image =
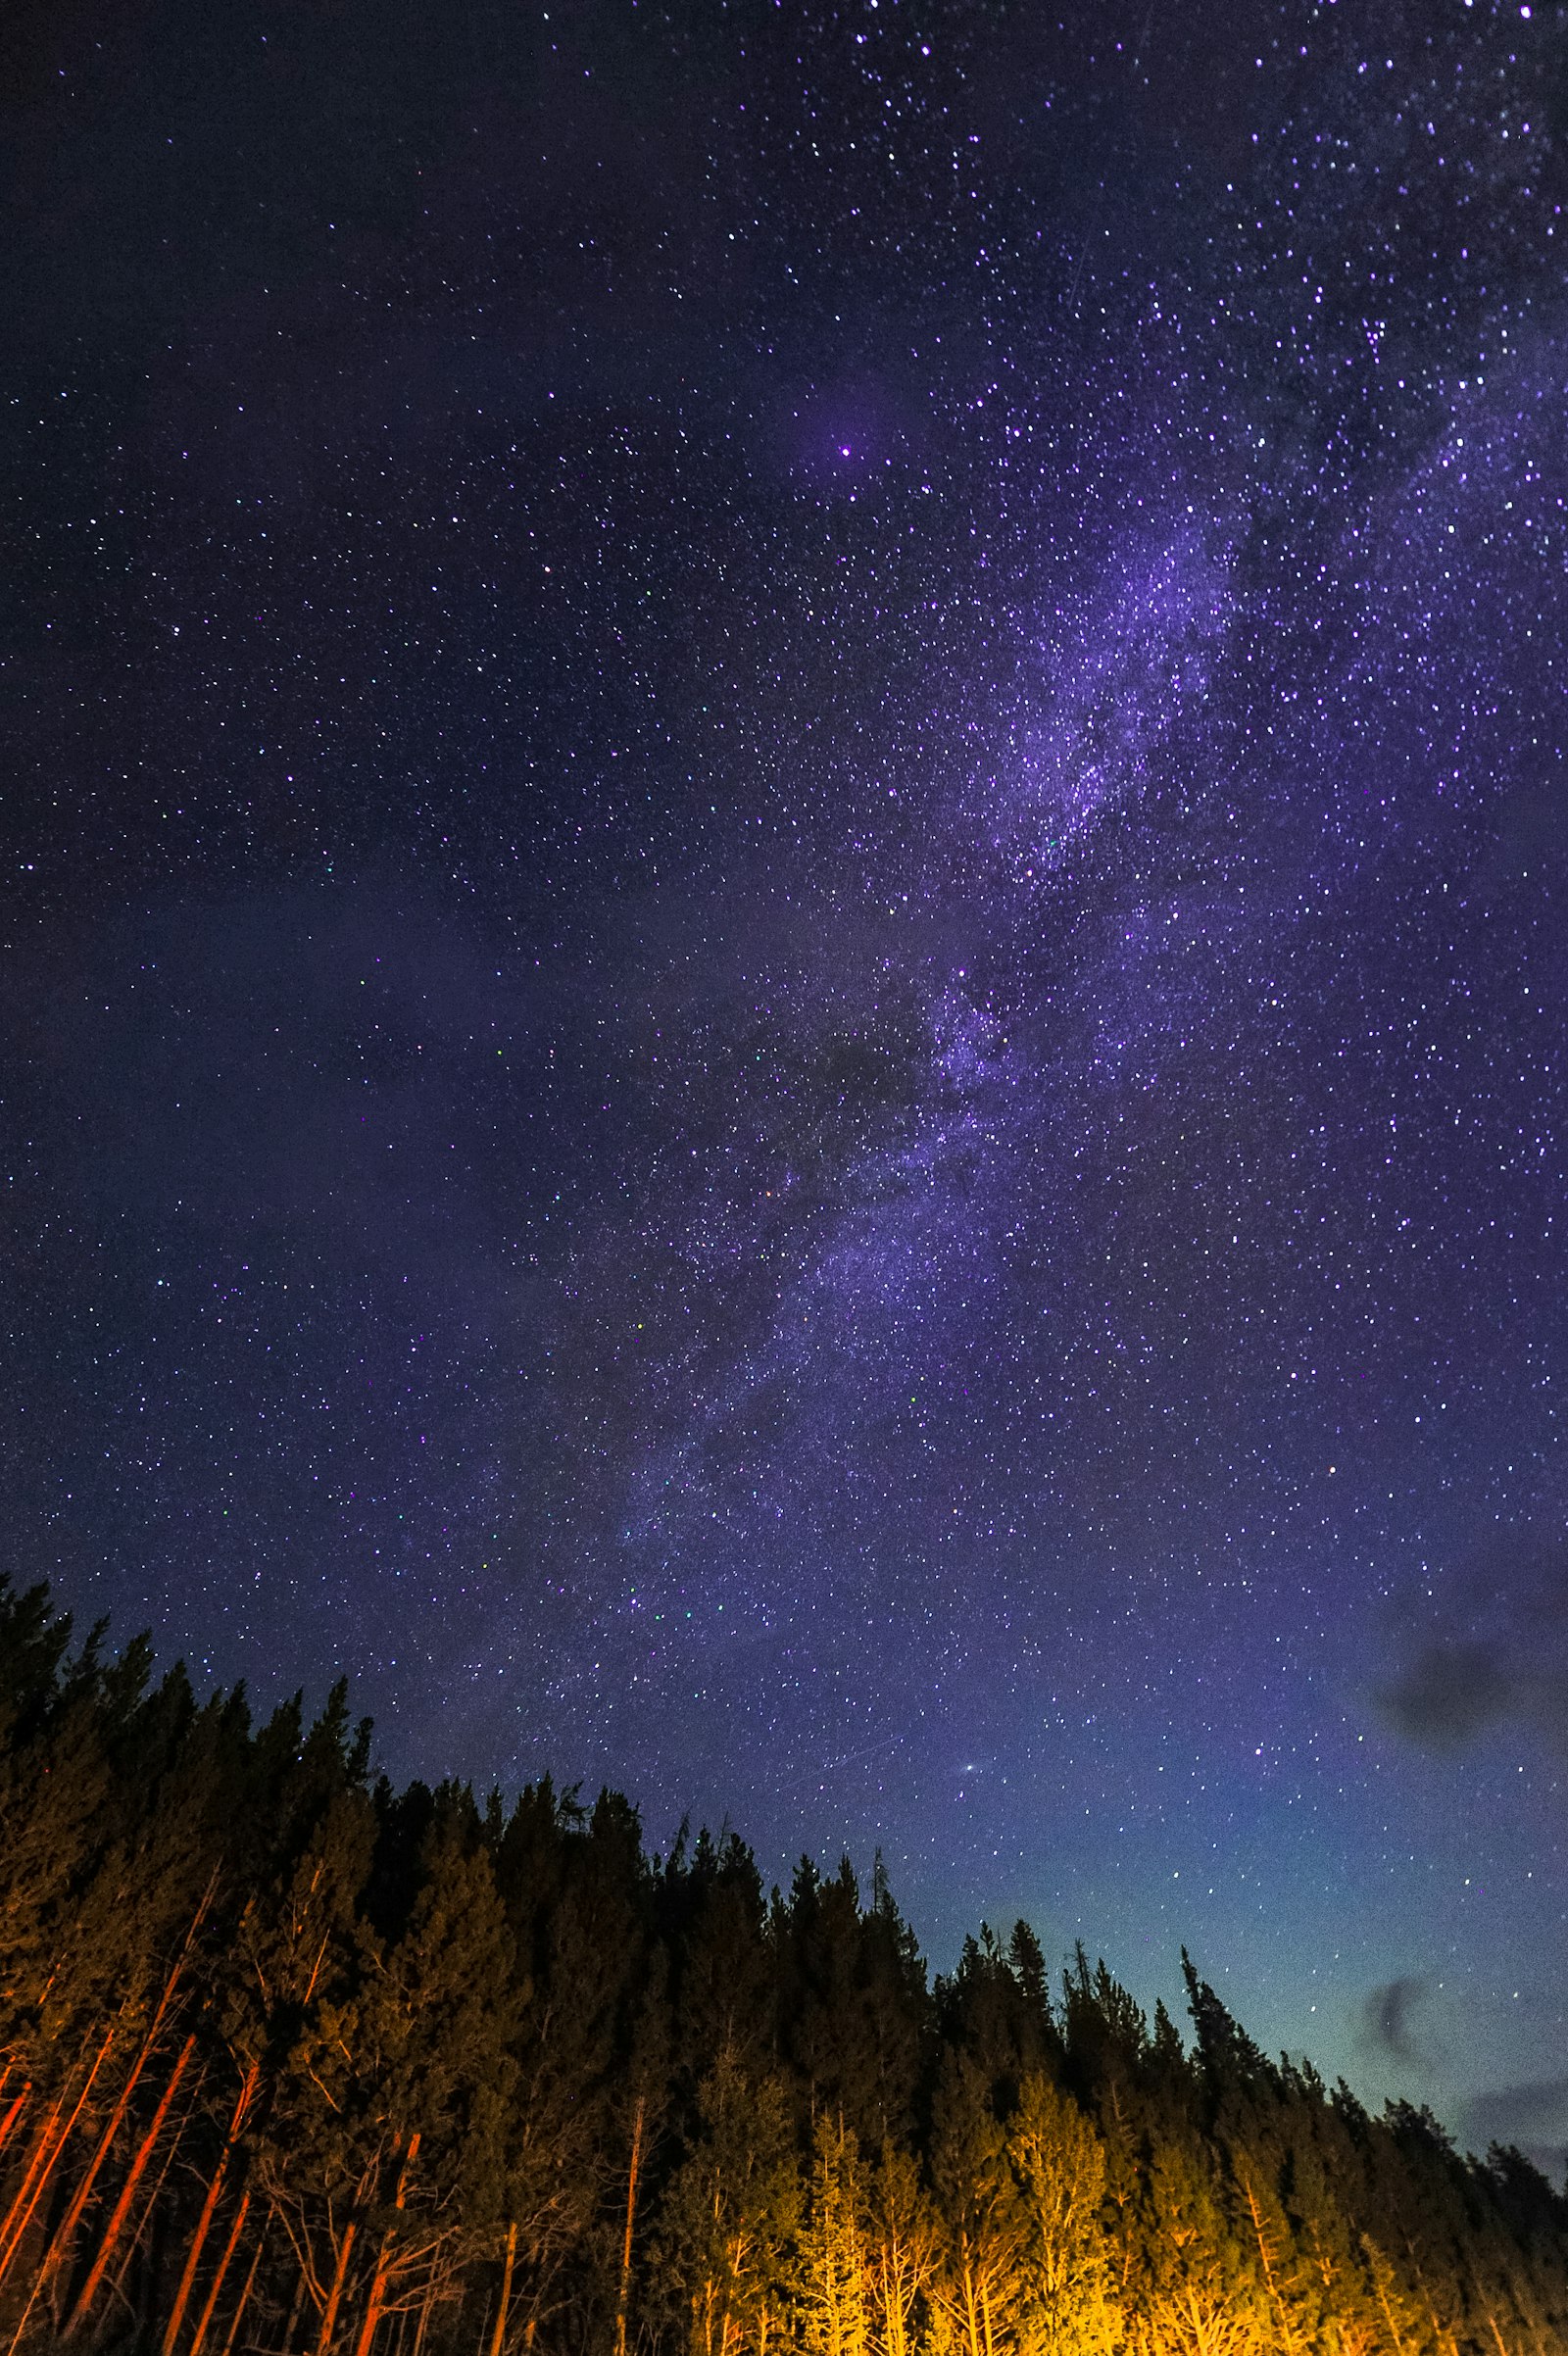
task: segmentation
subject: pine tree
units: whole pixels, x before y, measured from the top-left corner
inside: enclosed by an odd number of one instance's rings
[[[994,2111],[987,2073],[968,2053],[948,2049],[942,2058],[932,2113],[930,2166],[939,2216],[944,2228],[944,2263],[931,2287],[932,2302],[946,2337],[967,2356],[997,2356],[1015,2345],[1019,2313],[1027,2282],[1028,2221],[1007,2158],[1005,2134]]]
[[[942,2239],[931,2200],[920,2184],[918,2168],[912,2156],[887,2140],[868,2179],[864,2233],[872,2314],[872,2342],[878,2356],[912,2356],[919,2313],[928,2300],[941,2266]]]
[[[842,2119],[823,2116],[817,2120],[804,2220],[799,2233],[793,2305],[800,2339],[810,2356],[868,2356],[871,2336],[872,2289],[866,2227],[866,2185],[855,2139]]]
[[[1256,2279],[1229,2227],[1218,2192],[1212,2157],[1196,2136],[1167,2135],[1155,2145],[1148,2172],[1141,2266],[1128,2305],[1128,2338],[1140,2356],[1255,2356],[1271,2346],[1269,2323]]]
[[[868,2149],[904,2133],[910,2122],[929,2018],[924,1964],[882,1881],[878,1881],[872,1908],[862,1911],[857,1878],[846,1856],[834,1881],[823,1882],[808,1859],[802,1859],[787,1904],[776,1905],[772,1922],[786,2048],[805,2086],[810,2116],[825,2110],[843,2115]]]
[[[761,2356],[778,2340],[788,2294],[788,2260],[800,2218],[800,2184],[793,2150],[786,2091],[776,2078],[750,2079],[728,2057],[720,2057],[699,2089],[687,2152],[664,2192],[657,2254],[668,2300],[682,2318],[690,2356],[731,2356],[742,2347]]]
[[[455,1786],[437,1793],[419,1848],[407,1923],[363,1992],[356,2013],[361,2054],[356,2094],[367,2157],[362,2225],[374,2246],[361,2328],[365,2356],[380,2318],[416,2310],[431,2282],[445,2282],[477,2246],[487,2246],[498,2224],[506,2123],[514,2076],[513,1950],[470,1795]]]
[[[1020,2343],[1032,2356],[1102,2356],[1120,2339],[1121,2322],[1112,2289],[1111,2252],[1102,2216],[1106,2173],[1103,2144],[1073,2099],[1035,2072],[1023,2081],[1018,2106],[1007,2126],[1007,2156],[1020,2190],[1026,2227],[1024,2265],[1026,2290]]]

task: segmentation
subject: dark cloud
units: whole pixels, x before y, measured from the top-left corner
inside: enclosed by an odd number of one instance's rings
[[[1514,1684],[1489,1645],[1477,1642],[1429,1643],[1379,1698],[1383,1713],[1395,1730],[1411,1740],[1439,1749],[1456,1749],[1507,1710],[1515,1697]]]
[[[1426,2069],[1430,2057],[1415,2030],[1416,2017],[1427,1995],[1428,1983],[1420,1976],[1402,1976],[1371,1989],[1360,2010],[1356,2041],[1370,2056],[1399,2063],[1407,2068]]]
[[[1523,1523],[1494,1533],[1458,1561],[1443,1583],[1440,1606],[1443,1624],[1405,1651],[1396,1673],[1377,1694],[1378,1709],[1395,1732],[1428,1748],[1455,1752],[1499,1719],[1517,1720],[1561,1744],[1568,1727],[1568,1547],[1560,1532]]]
[[[1482,2152],[1493,2143],[1516,2145],[1540,2163],[1560,2169],[1568,2152],[1568,2076],[1523,2083],[1477,2095],[1465,2106],[1461,2123],[1461,2140],[1471,2148]]]

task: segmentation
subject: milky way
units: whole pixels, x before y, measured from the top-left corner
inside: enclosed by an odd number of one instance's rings
[[[1261,2038],[1547,2151],[1568,2140],[1562,1729],[1568,1693],[1563,1096],[1568,864],[1563,760],[1568,19],[1517,6],[1032,9],[997,5],[473,9],[450,31],[387,0],[325,11],[39,12],[12,75],[5,853],[10,1504],[15,1571],[264,1698],[349,1673],[390,1772],[622,1786],[655,1841],[728,1815],[774,1875],[803,1847],[885,1865],[936,1961],[983,1916],[1101,1949],[1145,1998],[1171,1989],[1183,1939]]]

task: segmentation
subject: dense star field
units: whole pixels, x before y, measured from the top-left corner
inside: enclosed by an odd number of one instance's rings
[[[1568,1660],[1564,1465],[1565,488],[1568,17],[1550,5],[1007,7],[995,0],[276,6],[137,10],[76,0],[6,32],[3,988],[8,1542],[14,1575],[270,1702],[347,1672],[392,1774],[615,1784],[666,1846],[681,1819],[734,1822],[771,1879],[801,1850],[873,1858],[939,1963],[978,1917],[1032,1919],[1051,1957],[1083,1937],[1144,1999],[1178,1997],[1180,1942],[1257,2038],[1559,2160],[1568,2135],[1563,1735]]]

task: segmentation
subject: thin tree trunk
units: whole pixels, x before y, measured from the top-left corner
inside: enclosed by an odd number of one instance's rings
[[[494,2330],[490,2342],[489,2356],[502,2356],[502,2352],[514,2275],[516,2238],[516,2228],[514,2220],[508,2227],[505,2261],[498,2307]]]
[[[414,2345],[414,2356],[419,2356],[435,2301],[435,2285],[433,2278],[427,2288],[421,2309]]]
[[[163,2194],[164,2187],[179,2149],[179,2138],[177,2135],[170,2143],[157,2177],[145,2200],[133,2231],[127,2239],[124,2254],[115,2275],[112,2288],[119,2293],[149,2231]]]
[[[141,2141],[109,2221],[97,2254],[62,2336],[68,2339],[80,2328],[115,2252],[138,2185],[162,2133],[172,2102],[197,2041],[192,2032],[178,2055],[153,2118]]]
[[[216,1875],[208,1886],[166,1981],[134,2063],[111,2112],[91,2161],[52,2238],[43,2264],[45,2273],[51,2272],[65,2260],[99,2175],[120,2131],[144,2069],[154,2049],[182,1976],[184,1966],[211,1900]]]
[[[615,2329],[615,2356],[626,2356],[626,2332],[635,2214],[641,2161],[646,2100],[639,2095],[635,2115],[630,2159]],[[511,2244],[509,2240],[508,2282],[510,2279]],[[493,2356],[500,2356],[499,2340]]]
[[[45,2272],[52,2272],[67,2256],[73,2237],[94,2190],[98,2177],[120,2132],[141,2075],[150,2056],[162,2016],[162,2009],[145,2037],[130,2072],[113,2107],[91,2158],[55,2232],[43,2263]]]
[[[13,2099],[0,2122],[0,2150],[4,2147],[10,2136],[31,2091],[31,2081],[26,2081]]]
[[[352,2217],[345,2227],[316,2346],[316,2356],[328,2356],[351,2253],[357,2231],[357,2223]]]
[[[26,2232],[39,2199],[79,2117],[100,2068],[114,2041],[115,2030],[110,2027],[64,2129],[51,2140],[65,2098],[56,2100],[23,2183],[0,2231],[0,2282],[4,2280]]]
[[[906,2356],[907,2346],[906,2322],[902,2282],[895,2281],[890,2282],[885,2279],[880,2286],[884,2325],[884,2334],[887,2356]]]
[[[21,2184],[0,2226],[0,2281],[4,2277],[13,2230],[35,2180],[36,2173],[52,2144],[55,2130],[64,2106],[65,2097],[63,2093],[56,2098],[37,2133]]]
[[[966,2256],[963,2262],[962,2283],[965,2311],[965,2326],[968,2342],[969,2356],[981,2356],[981,2334],[976,2300],[973,2270]]]
[[[294,2336],[306,2294],[307,2279],[304,2264],[300,2267],[293,2299],[286,2324],[281,2344],[280,2356],[291,2356]]]
[[[211,2286],[197,2323],[189,2356],[199,2356],[219,2301],[226,2272],[242,2233],[252,2195],[247,2187],[240,2200]],[[257,2255],[261,2253],[259,2241]]]
[[[1242,2182],[1245,2198],[1268,2296],[1276,2315],[1278,2331],[1287,2356],[1295,2356],[1298,2337],[1287,2312],[1275,2263],[1276,2253],[1258,2203],[1250,2178],[1244,2175]]]
[[[239,2331],[240,2323],[245,2311],[259,2267],[266,2239],[266,2221],[258,2240],[223,2345],[221,2356],[230,2356]],[[193,2345],[192,2356],[199,2356],[200,2340]]]
[[[210,2229],[223,2188],[227,2172],[259,2082],[260,2064],[253,2061],[242,2082],[221,2153],[207,2191],[175,2295],[173,2306],[161,2344],[161,2356],[172,2356]]]
[[[382,2238],[373,2271],[361,2331],[356,2346],[356,2356],[369,2356],[374,2334],[383,2311],[390,2269],[390,2259],[396,2228],[390,2225]],[[421,2137],[420,2131],[416,2130],[411,2135],[406,2156],[400,2169],[394,2204],[395,2210],[401,2212],[405,2204],[405,2189],[409,2171],[416,2157]]]

